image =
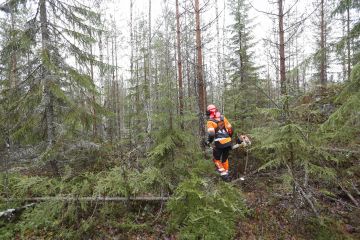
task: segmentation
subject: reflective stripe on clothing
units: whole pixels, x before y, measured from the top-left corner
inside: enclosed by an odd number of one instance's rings
[[[221,172],[220,175],[223,176],[228,175],[228,171],[223,171],[225,172]]]
[[[215,138],[214,141],[218,141],[223,140],[228,138]]]

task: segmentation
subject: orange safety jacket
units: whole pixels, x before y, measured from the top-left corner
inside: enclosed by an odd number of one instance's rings
[[[230,136],[229,131],[232,127],[231,125],[226,118],[222,115],[221,114],[220,118],[209,118],[207,122],[207,129],[208,135],[210,140],[214,139],[216,148],[223,148],[228,147],[232,145]]]

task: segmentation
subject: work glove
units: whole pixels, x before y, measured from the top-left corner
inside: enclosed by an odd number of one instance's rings
[[[204,140],[203,142],[204,146],[209,147],[210,147],[211,142],[208,140]]]
[[[236,140],[237,143],[240,144],[245,147],[246,146],[251,145],[251,142],[248,136],[246,135],[240,135]]]

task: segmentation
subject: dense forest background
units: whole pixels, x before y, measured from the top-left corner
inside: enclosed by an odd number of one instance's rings
[[[264,3],[265,8],[256,1],[240,0],[147,0],[110,1],[102,0],[2,0],[0,7],[0,239],[360,239],[360,2],[356,0],[280,0]],[[216,104],[234,126],[236,133],[249,135],[253,143],[249,147],[233,150],[230,156],[231,183],[223,182],[215,172],[211,157],[203,143],[205,137],[205,109],[208,104]],[[259,31],[259,22],[265,23],[265,27]]]

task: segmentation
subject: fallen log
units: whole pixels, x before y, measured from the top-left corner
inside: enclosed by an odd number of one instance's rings
[[[332,152],[337,152],[345,154],[360,154],[360,151],[356,150],[350,149],[334,148],[322,147],[320,149],[325,151]]]
[[[1,220],[10,221],[20,214],[26,209],[34,206],[35,204],[36,203],[31,203],[24,206],[18,208],[8,209],[4,211],[0,212],[0,218]]]
[[[104,197],[100,196],[90,197],[83,197],[61,196],[54,196],[52,197],[40,197],[24,198],[18,199],[20,198],[15,198],[5,199],[8,201],[26,201],[30,202],[49,201],[95,201],[114,202],[137,201],[166,201],[170,199],[170,197],[155,196],[151,196],[129,197]]]

